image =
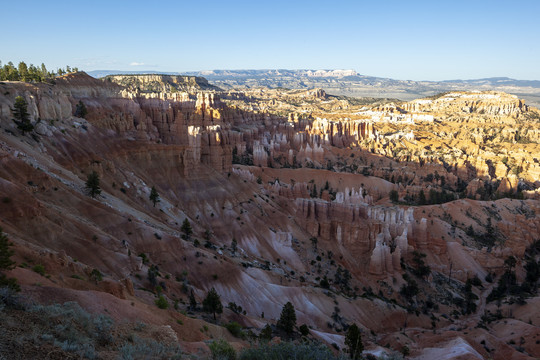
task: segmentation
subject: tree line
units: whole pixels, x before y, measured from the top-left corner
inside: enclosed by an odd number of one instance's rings
[[[59,68],[55,71],[49,71],[43,62],[39,67],[32,64],[28,65],[24,61],[19,62],[17,68],[11,61],[2,66],[2,62],[0,60],[0,81],[12,81],[35,82],[46,82],[54,80],[54,77],[80,71],[77,67],[66,66],[66,68]]]

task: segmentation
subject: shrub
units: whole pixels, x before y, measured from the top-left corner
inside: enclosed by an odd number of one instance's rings
[[[263,340],[269,341],[272,337],[272,329],[270,325],[269,324],[265,324],[267,325],[261,330],[259,337],[262,341]]]
[[[161,309],[167,309],[169,305],[167,301],[164,297],[163,295],[160,295],[158,299],[155,300],[155,304]]]
[[[96,282],[94,283],[98,283],[98,282],[103,280],[103,277],[100,271],[96,269],[93,269],[90,275],[90,278]]]
[[[282,343],[270,345],[266,344],[260,346],[256,348],[244,349],[239,355],[238,360],[279,360],[284,359],[307,360],[335,360],[340,359],[333,355],[329,348],[322,344],[308,343],[297,344],[290,342],[282,342]]]
[[[45,269],[43,265],[39,264],[37,265],[36,265],[31,269],[35,272],[43,276],[45,275]]]
[[[237,314],[239,314],[243,312],[243,310],[242,306],[238,305],[234,302],[229,302],[228,306],[226,307],[228,308],[232,311]]]
[[[471,284],[474,286],[478,287],[482,285],[482,283],[480,279],[479,279],[477,275],[474,276],[474,277],[470,279]]]
[[[212,354],[212,359],[217,360],[236,360],[236,352],[232,346],[226,341],[221,339],[208,344]]]
[[[320,282],[320,286],[325,289],[329,289],[330,285],[328,280],[326,276],[324,276],[324,277]]]
[[[110,344],[113,340],[111,330],[113,322],[110,317],[103,315],[94,316],[85,311],[76,302],[67,302],[62,305],[58,304],[46,306],[38,305],[27,309],[31,312],[37,314],[44,324],[55,324],[49,328],[49,334],[43,334],[42,339],[48,341],[53,345],[61,348],[65,351],[74,353],[81,357],[93,359],[96,358],[95,349],[97,346]]]
[[[238,323],[234,321],[231,321],[231,322],[225,325],[225,328],[234,336],[238,338],[243,338],[245,335],[242,330],[242,326]]]
[[[21,297],[17,295],[17,290],[9,287],[0,287],[0,311],[5,307],[20,308],[24,307],[21,301]]]
[[[142,339],[134,335],[131,342],[126,342],[119,350],[119,359],[125,360],[152,359],[166,360],[171,359],[181,359],[181,349],[177,346],[169,346],[159,343],[152,339]]]
[[[408,300],[411,300],[414,296],[418,294],[419,290],[417,283],[413,279],[407,278],[406,280],[404,275],[404,279],[407,281],[407,285],[403,284],[400,290],[400,294]]]
[[[307,325],[305,324],[304,324],[299,327],[300,332],[302,335],[303,336],[308,336],[310,332],[310,331]]]

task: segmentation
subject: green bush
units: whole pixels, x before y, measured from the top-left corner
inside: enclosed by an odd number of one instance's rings
[[[240,353],[238,359],[241,360],[279,360],[284,359],[307,360],[335,360],[342,359],[342,357],[336,357],[329,348],[322,344],[308,343],[296,344],[292,342],[282,342],[282,343],[270,345],[265,344],[258,347],[257,348],[245,349]]]
[[[234,336],[238,338],[242,338],[245,336],[242,330],[242,326],[238,323],[234,321],[231,321],[231,322],[225,325],[225,328]]]
[[[260,333],[259,338],[264,341],[268,341],[271,340],[272,336],[272,329],[270,325],[269,324],[265,324],[267,325],[262,329]]]
[[[90,275],[90,278],[94,280],[96,283],[103,280],[103,276],[99,270],[95,269],[93,269]]]
[[[166,309],[170,306],[169,305],[167,301],[164,297],[165,296],[160,295],[158,299],[155,300],[155,304],[161,309]]]
[[[37,265],[36,265],[31,269],[35,272],[43,276],[45,275],[45,269],[43,265],[39,264]]]
[[[212,359],[217,360],[236,360],[236,352],[232,346],[226,341],[221,339],[208,344],[212,354]]]

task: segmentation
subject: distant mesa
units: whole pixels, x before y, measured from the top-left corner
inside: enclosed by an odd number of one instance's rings
[[[356,97],[393,98],[405,101],[431,96],[442,92],[455,91],[500,91],[515,95],[526,100],[529,105],[540,106],[540,81],[534,80],[518,80],[505,77],[500,77],[466,80],[424,81],[401,80],[363,75],[353,70],[318,70],[300,69],[296,70],[280,69],[261,69],[259,70],[212,70],[189,72],[182,73],[181,75],[204,77],[212,84],[223,89],[283,88],[296,89],[308,89],[321,88],[329,94]],[[100,77],[113,74],[140,74],[149,72],[134,72],[106,71],[90,71],[91,76]],[[169,73],[173,75],[180,75],[179,73]]]
[[[124,75],[109,75],[103,78],[103,80],[113,82],[125,87],[129,90],[137,90],[141,92],[171,92],[201,90],[212,91],[210,90],[218,91],[222,90],[219,87],[209,84],[205,78],[196,76],[171,75],[161,74],[126,74]]]

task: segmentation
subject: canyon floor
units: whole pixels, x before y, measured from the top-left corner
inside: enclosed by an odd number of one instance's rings
[[[391,99],[338,97],[319,89],[219,89],[200,77],[157,75],[108,76],[99,80],[79,72],[58,77],[53,84],[0,81],[0,226],[13,244],[15,268],[5,273],[17,279],[21,289],[17,299],[1,295],[0,358],[124,358],[139,345],[162,349],[163,359],[179,353],[188,358],[207,358],[213,341],[223,338],[237,350],[252,347],[266,323],[273,328],[274,343],[284,337],[275,326],[285,303],[291,302],[296,310],[297,326],[307,324],[311,341],[323,343],[336,353],[346,350],[344,335],[354,322],[361,330],[365,356],[423,359],[540,359],[540,312],[538,290],[540,268],[540,112],[513,95],[494,91],[455,91],[406,102]],[[112,338],[101,339],[91,348],[54,338],[66,323],[63,312],[87,321],[73,337],[89,337],[103,328],[112,329]],[[16,97],[24,97],[35,130],[23,134],[12,119]],[[201,308],[209,289],[216,289],[224,308],[216,320]],[[94,172],[99,176],[101,194],[89,197],[86,179]],[[241,325],[241,335],[224,327],[233,321]],[[159,203],[149,200],[152,187],[159,193]],[[83,104],[87,111],[82,117],[76,110]],[[157,307],[161,298],[169,307]]]

